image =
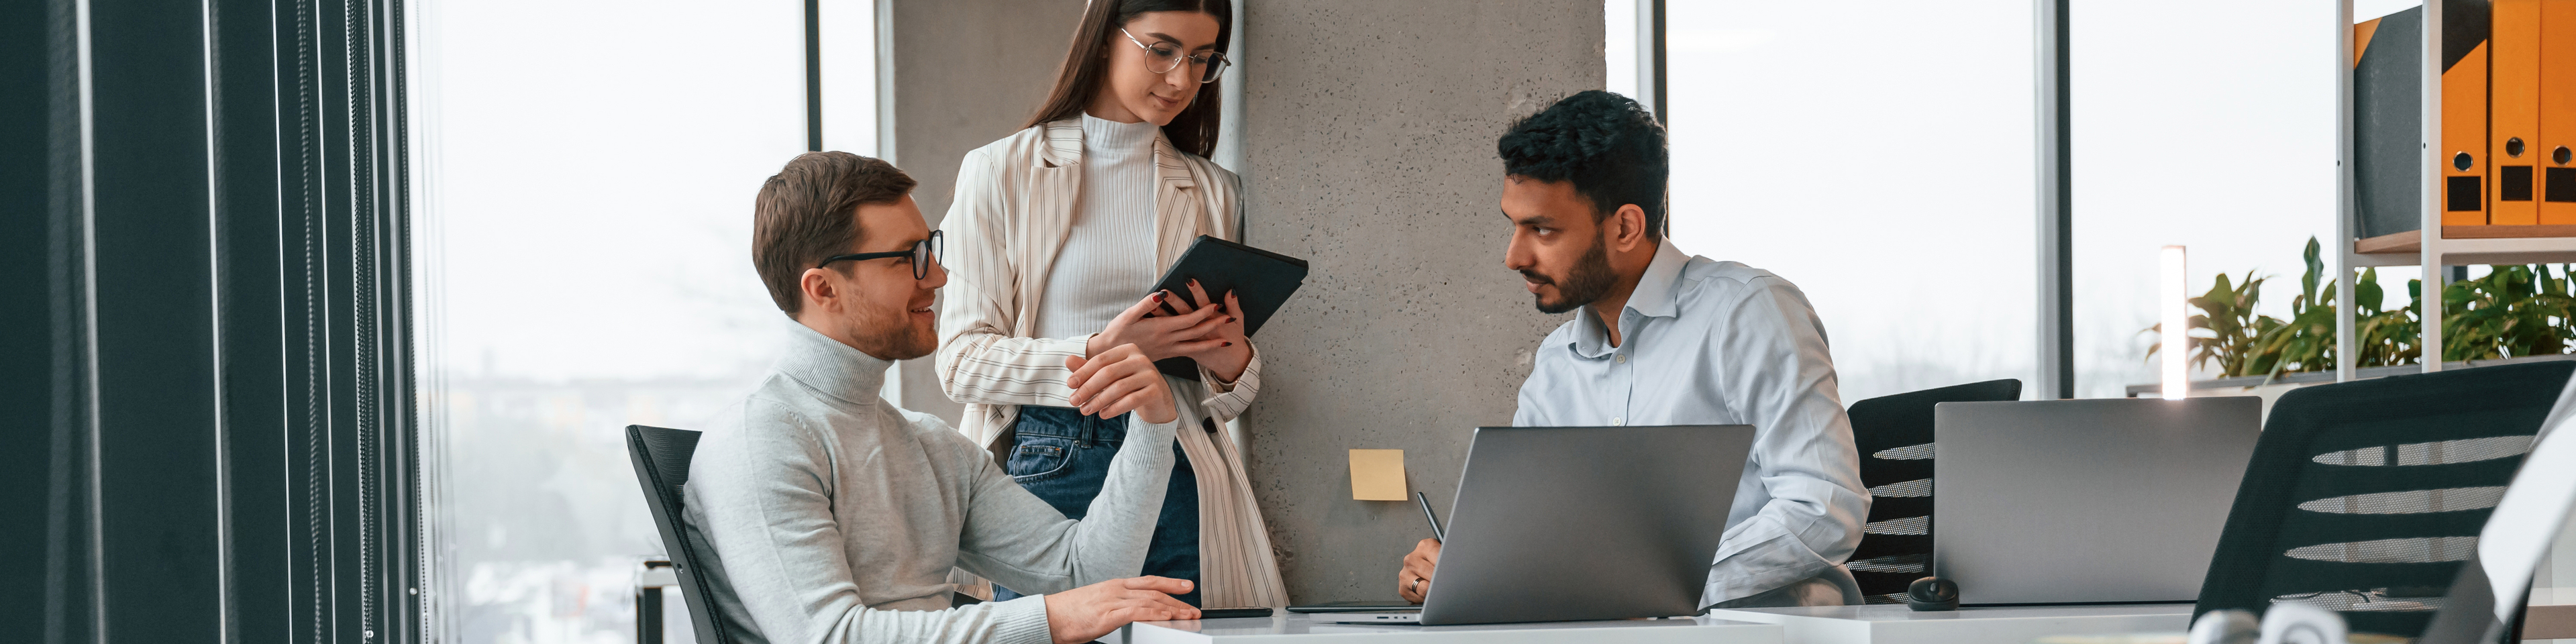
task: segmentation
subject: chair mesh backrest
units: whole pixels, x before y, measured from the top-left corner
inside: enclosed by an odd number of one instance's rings
[[[701,432],[630,424],[627,431],[631,459],[655,523],[673,563],[698,641],[709,644],[733,644],[711,602],[714,595],[714,581],[701,574],[698,553],[706,549],[706,545],[690,539],[683,525],[684,484],[688,481],[690,464]]]
[[[1906,393],[1860,401],[1850,406],[1849,415],[1860,459],[1860,474],[1873,499],[1860,544],[1847,562],[1868,604],[1903,604],[1908,584],[1926,575],[1932,545],[1930,529],[1933,511],[1934,407],[1943,402],[2018,401],[2022,383],[2011,378]]]
[[[2305,387],[2279,397],[2248,465],[2196,605],[2195,615],[2217,609],[2263,610],[2276,602],[2301,602],[2340,612],[2355,632],[2412,638],[2421,635],[2461,565],[2474,551],[2478,535],[2556,401],[2576,362],[2557,361],[2484,367]]]

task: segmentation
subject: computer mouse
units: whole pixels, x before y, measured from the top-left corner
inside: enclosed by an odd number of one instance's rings
[[[1959,586],[1948,579],[1936,576],[1918,579],[1910,584],[1907,593],[1907,604],[1913,611],[1948,611],[1957,610],[1959,606]]]
[[[2260,623],[2259,644],[2341,644],[2349,640],[2349,626],[2340,614],[2312,605],[2295,602],[2280,602],[2267,607]]]
[[[2261,637],[2261,626],[2254,614],[2248,611],[2232,609],[2220,609],[2204,613],[2194,622],[2187,635],[2187,644],[2256,644]]]

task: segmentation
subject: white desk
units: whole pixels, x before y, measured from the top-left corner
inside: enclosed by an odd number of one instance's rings
[[[2143,604],[2127,605],[1970,608],[1955,611],[1915,612],[1903,605],[1768,608],[1711,610],[1708,617],[1782,625],[1785,644],[2024,644],[2043,636],[2188,631],[2192,604]]]
[[[1334,624],[1324,615],[1281,613],[1273,617],[1136,623],[1125,630],[1126,644],[1278,644],[1316,642],[1490,643],[1495,644],[1594,642],[1611,644],[1783,644],[1782,626],[1701,618],[1445,626],[1410,626],[1375,624]]]

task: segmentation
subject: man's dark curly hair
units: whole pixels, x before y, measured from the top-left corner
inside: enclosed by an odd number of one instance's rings
[[[1594,202],[1596,221],[1604,219],[1623,205],[1634,204],[1643,209],[1648,238],[1659,241],[1667,234],[1666,197],[1669,171],[1666,131],[1637,101],[1611,92],[1592,90],[1571,95],[1538,112],[1516,122],[1497,144],[1507,174],[1547,182],[1570,181],[1576,191]]]

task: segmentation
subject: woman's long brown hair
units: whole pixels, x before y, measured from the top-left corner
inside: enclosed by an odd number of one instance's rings
[[[1167,11],[1199,12],[1216,18],[1218,27],[1215,49],[1220,53],[1229,50],[1231,22],[1231,0],[1090,0],[1072,39],[1066,59],[1060,66],[1057,81],[1042,106],[1022,128],[1079,116],[1099,92],[1105,77],[1107,48],[1113,43],[1128,44],[1115,32],[1140,14]],[[1202,83],[1192,103],[1161,129],[1176,148],[1205,158],[1213,154],[1219,135],[1221,82]]]

